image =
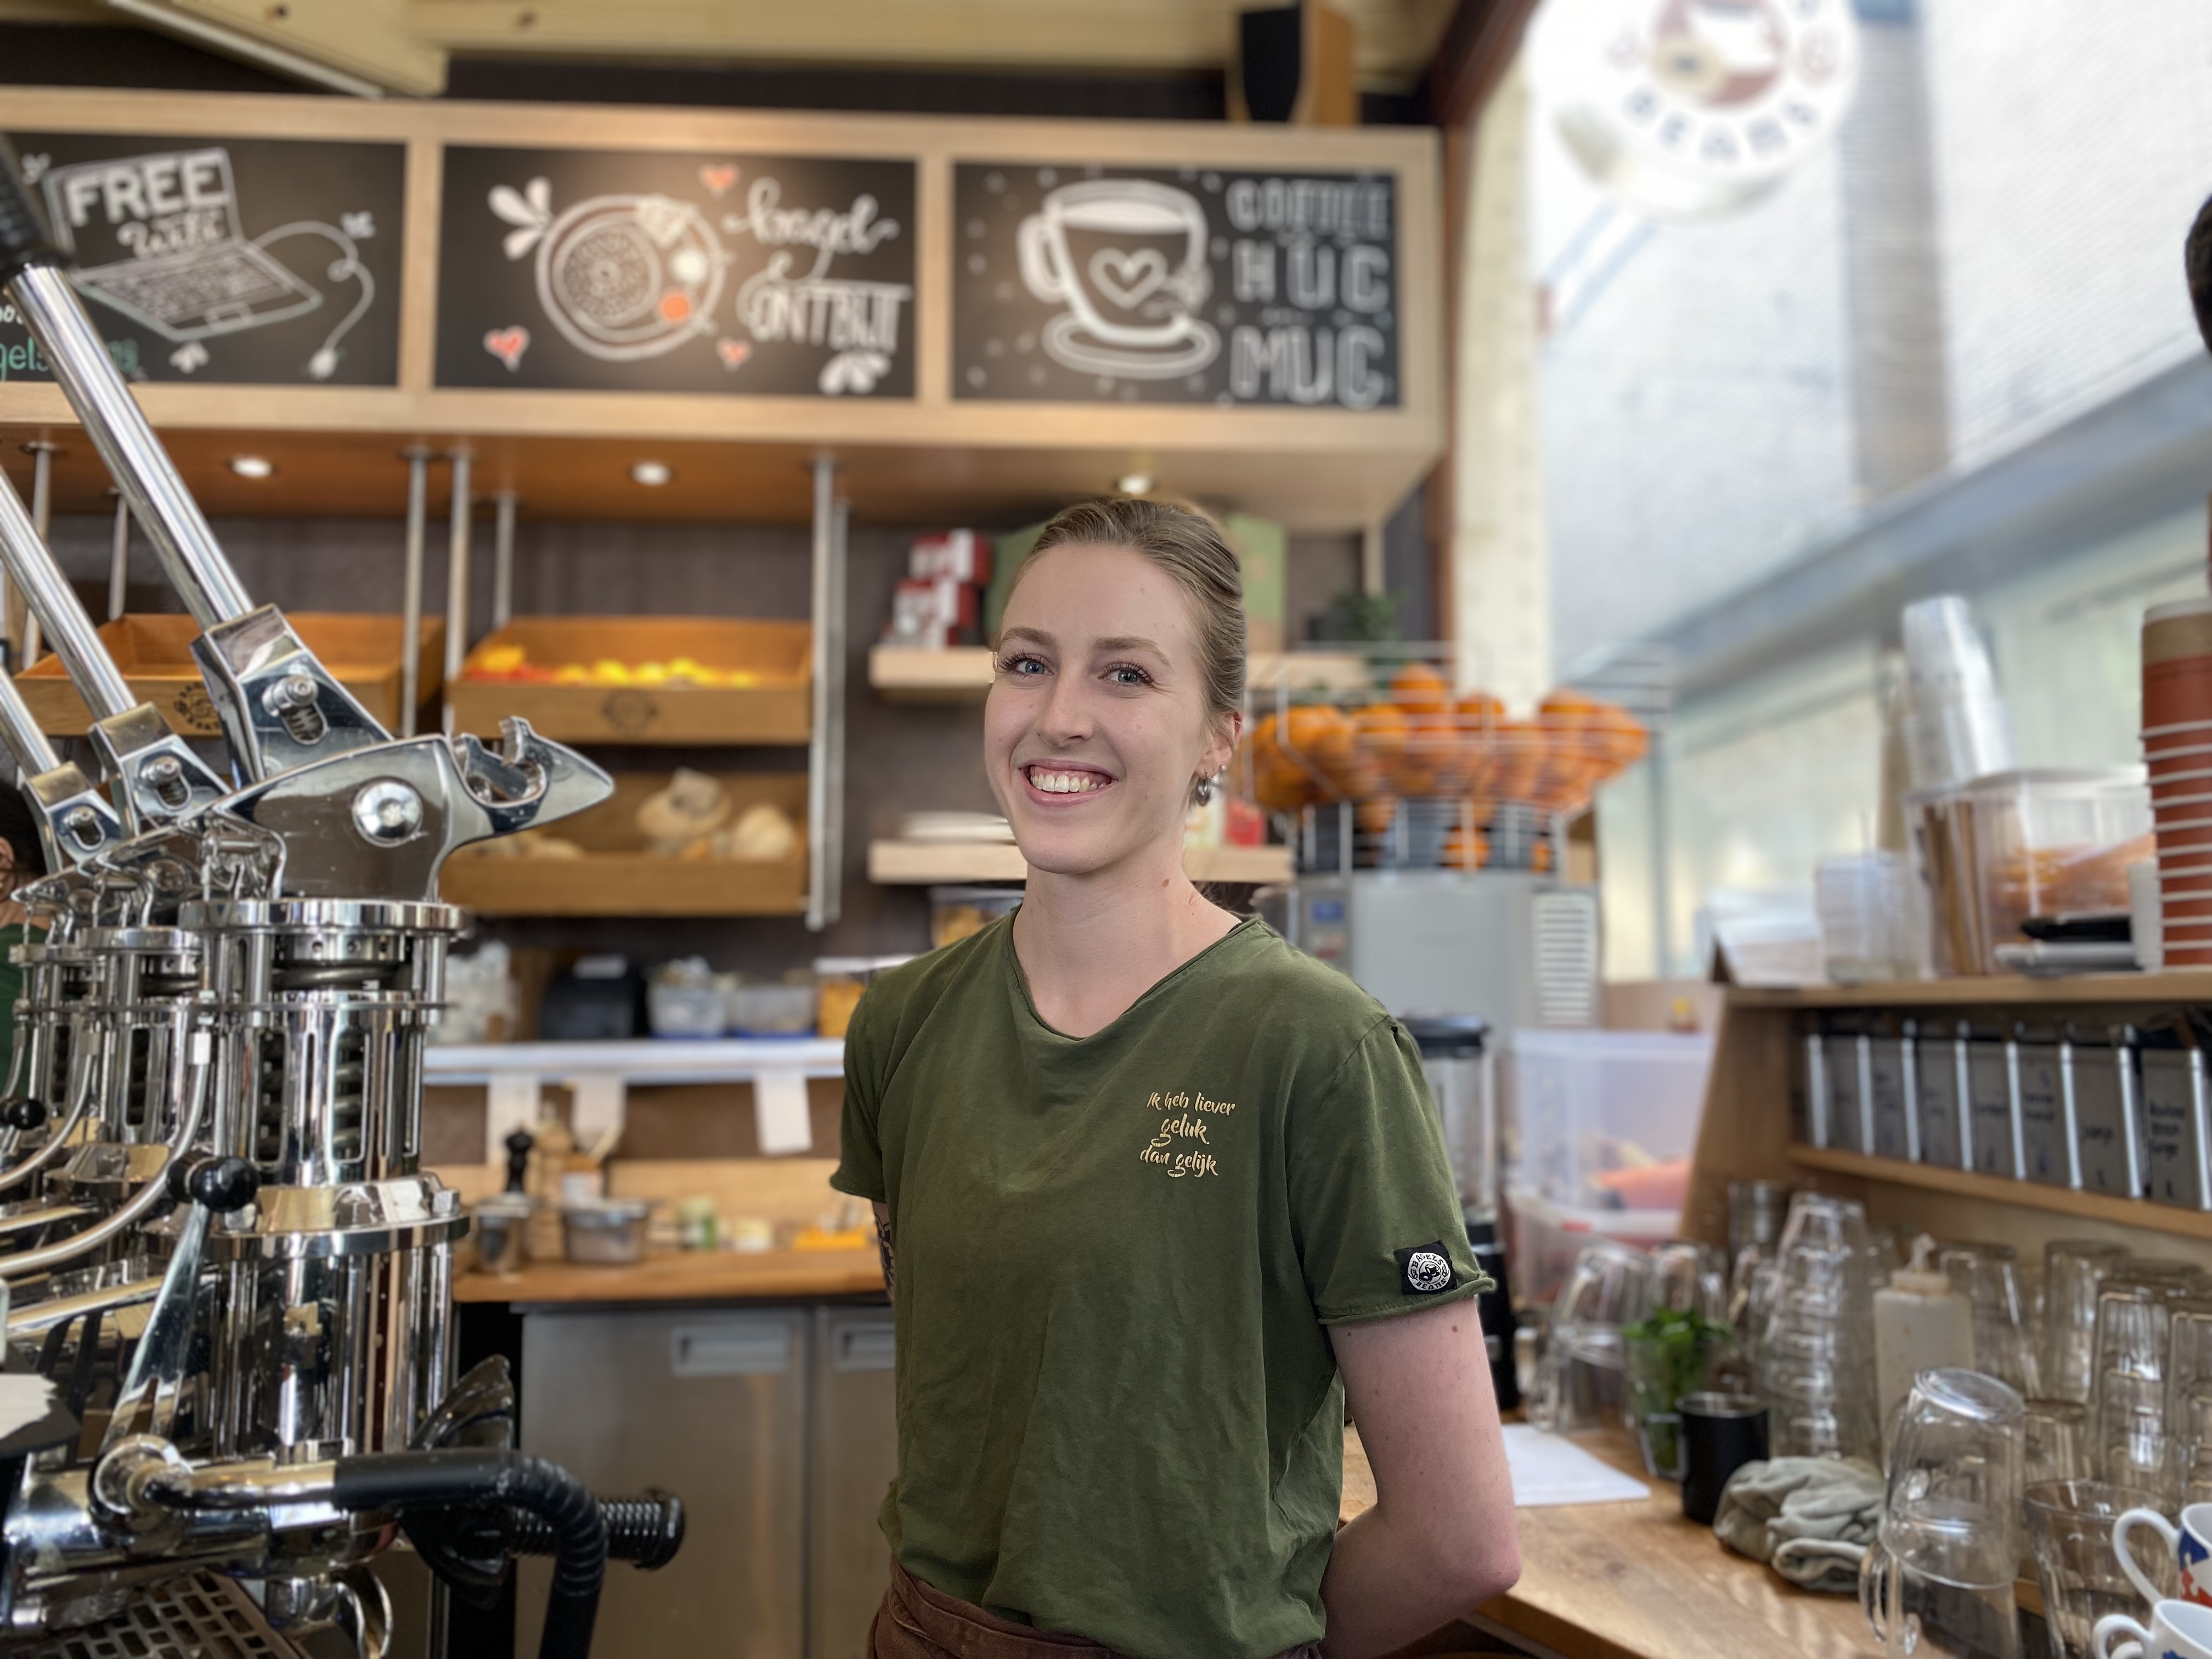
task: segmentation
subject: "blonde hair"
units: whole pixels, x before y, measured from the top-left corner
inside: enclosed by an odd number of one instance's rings
[[[1046,524],[1014,579],[1014,587],[1033,562],[1058,547],[1097,545],[1127,548],[1147,557],[1182,588],[1192,606],[1202,688],[1209,721],[1218,722],[1243,712],[1247,676],[1247,635],[1239,562],[1211,519],[1167,502],[1135,497],[1109,497],[1079,502],[1064,509]]]

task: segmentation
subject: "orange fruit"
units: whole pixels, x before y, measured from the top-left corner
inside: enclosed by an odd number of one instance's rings
[[[1368,756],[1386,763],[1404,751],[1411,735],[1411,724],[1405,710],[1389,702],[1377,702],[1360,708],[1352,719],[1357,742]]]
[[[1506,718],[1506,710],[1501,700],[1486,692],[1476,691],[1459,700],[1456,708],[1463,730],[1472,732],[1483,732],[1493,729]]]
[[[1404,665],[1393,674],[1389,687],[1393,702],[1412,714],[1441,714],[1450,709],[1449,685],[1436,669],[1424,663],[1415,662]]]

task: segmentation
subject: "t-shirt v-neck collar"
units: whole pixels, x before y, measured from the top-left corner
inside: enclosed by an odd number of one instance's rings
[[[1115,1036],[1156,999],[1233,941],[1264,923],[1256,915],[1242,918],[1229,930],[1152,983],[1113,1020],[1087,1036],[1075,1036],[1059,1030],[1044,1021],[1036,1007],[1015,948],[1012,935],[1013,916],[1011,913],[1002,925],[1004,931],[1000,945],[1003,967],[1024,1035],[1069,1048],[1102,1042]]]

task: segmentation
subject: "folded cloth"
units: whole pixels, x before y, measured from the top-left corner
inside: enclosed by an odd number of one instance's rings
[[[1747,1463],[1739,1469],[1724,1487],[1713,1525],[1717,1534],[1733,1550],[1770,1565],[1782,1576],[1805,1589],[1833,1593],[1855,1591],[1861,1560],[1880,1527],[1885,1483],[1881,1471],[1863,1461],[1790,1457]]]

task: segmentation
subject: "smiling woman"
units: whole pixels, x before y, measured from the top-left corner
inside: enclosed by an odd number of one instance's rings
[[[840,1188],[874,1203],[897,1322],[900,1474],[883,1510],[894,1580],[871,1638],[872,1659],[939,1659],[987,1651],[1006,1659],[1241,1659],[1386,1653],[1510,1584],[1518,1571],[1510,1489],[1474,1297],[1490,1284],[1474,1262],[1416,1048],[1396,1021],[1346,978],[1206,901],[1181,870],[1183,821],[1231,755],[1243,720],[1244,629],[1237,561],[1208,520],[1158,502],[1115,499],[1070,507],[1045,528],[1008,598],[984,727],[987,771],[1031,872],[1021,908],[975,936],[875,979],[848,1032]],[[1337,1532],[1346,1399],[1376,1474],[1377,1505]]]

